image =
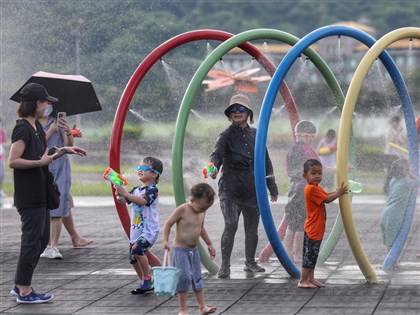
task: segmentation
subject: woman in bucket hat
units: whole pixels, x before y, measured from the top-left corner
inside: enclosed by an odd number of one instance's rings
[[[253,113],[249,98],[243,94],[236,94],[231,98],[228,106],[224,112],[231,124],[228,128],[219,135],[215,148],[210,157],[210,162],[214,163],[215,171],[210,175],[214,180],[223,164],[222,174],[218,184],[219,188],[220,207],[224,218],[225,226],[221,241],[222,264],[218,274],[218,278],[230,278],[230,261],[239,219],[241,212],[244,220],[245,240],[245,254],[246,258],[244,270],[254,272],[262,272],[266,271],[256,263],[255,256],[258,240],[258,228],[260,216],[257,201],[254,179],[254,150],[256,134],[256,129],[248,126],[248,117],[251,125],[253,121]],[[271,201],[277,201],[278,191],[273,172],[273,168],[267,151],[266,158],[267,186],[271,196]]]

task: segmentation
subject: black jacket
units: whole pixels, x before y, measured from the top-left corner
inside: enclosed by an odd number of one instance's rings
[[[231,124],[227,129],[220,134],[215,146],[215,149],[209,158],[220,171],[221,166],[223,165],[219,182],[219,196],[220,200],[229,200],[249,206],[257,206],[257,200],[255,191],[254,174],[254,150],[256,134],[256,129],[248,126],[244,128]],[[267,186],[272,196],[278,195],[278,190],[276,185],[271,161],[266,151],[266,164]]]

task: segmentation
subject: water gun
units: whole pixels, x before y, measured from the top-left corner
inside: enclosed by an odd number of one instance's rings
[[[75,123],[71,131],[71,133],[73,137],[77,137],[82,138],[83,136],[83,134],[79,128],[78,129]]]
[[[389,146],[394,148],[406,154],[408,154],[408,150],[403,147],[400,146],[392,142],[389,142]]]
[[[210,176],[215,172],[216,168],[214,165],[214,163],[208,163],[208,165],[202,169],[202,171],[204,178],[208,178]]]
[[[359,193],[361,192],[363,187],[362,184],[353,180],[348,180],[348,187],[350,192],[355,193]]]
[[[331,147],[323,147],[319,148],[318,153],[320,155],[324,155],[329,154],[336,151],[337,149],[336,145]]]
[[[114,185],[119,186],[126,186],[128,185],[128,181],[121,175],[112,169],[113,168],[108,167],[104,172],[103,175],[104,179],[108,180],[109,181]]]

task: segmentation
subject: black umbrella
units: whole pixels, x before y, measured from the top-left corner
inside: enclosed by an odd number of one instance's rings
[[[54,108],[59,112],[66,112],[67,116],[84,113],[98,111],[102,110],[101,106],[92,85],[91,81],[81,75],[67,75],[51,73],[40,71],[31,76],[32,77],[9,99],[13,101],[20,102],[20,98],[19,94],[22,88],[29,83],[37,83],[43,85],[47,90],[49,94],[59,99]]]

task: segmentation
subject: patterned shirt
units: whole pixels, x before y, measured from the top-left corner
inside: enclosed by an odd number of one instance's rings
[[[147,204],[143,205],[133,204],[131,215],[130,238],[130,243],[133,244],[138,241],[140,237],[144,237],[150,244],[154,244],[158,238],[159,230],[159,218],[158,214],[159,196],[157,187],[153,184],[148,186],[143,187],[135,186],[129,193],[146,199]],[[128,205],[132,203],[127,200]]]

